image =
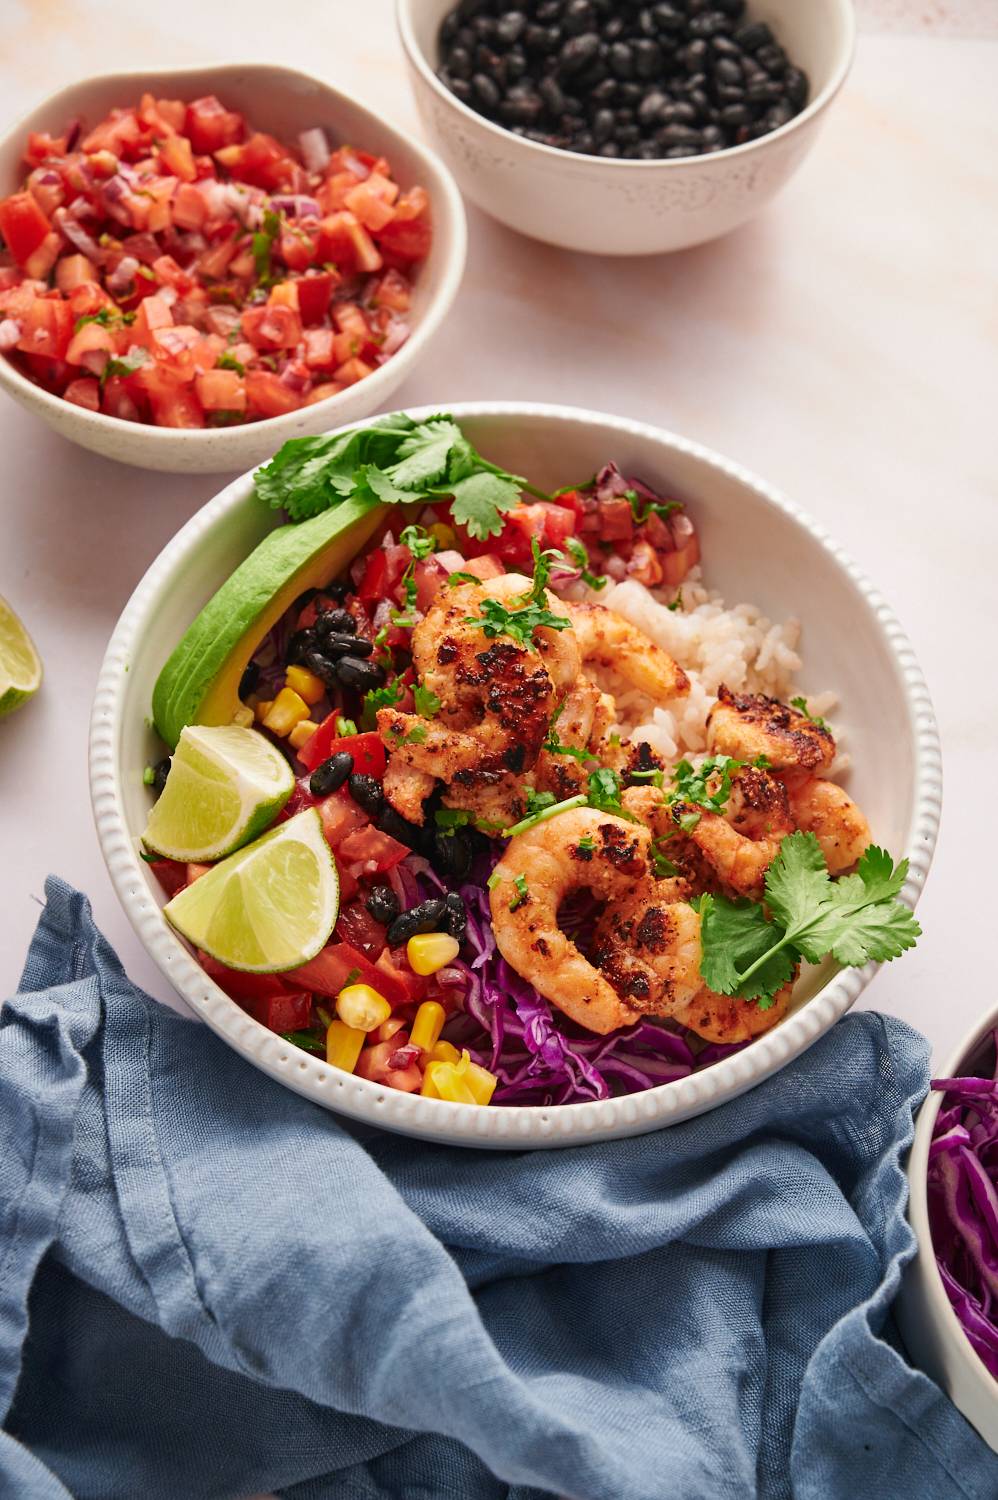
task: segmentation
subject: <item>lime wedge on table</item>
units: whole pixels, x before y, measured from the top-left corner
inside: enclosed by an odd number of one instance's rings
[[[40,685],[42,676],[41,662],[26,629],[6,601],[0,598],[0,718],[12,712],[35,693]]]
[[[287,801],[294,787],[294,776],[288,761],[266,737],[254,730],[237,726],[185,726],[172,760],[164,791],[152,810],[142,841],[157,853],[182,862],[209,862],[220,858],[250,841],[267,828]]]
[[[313,958],[328,941],[338,914],[339,888],[334,858],[324,835],[320,816],[314,808],[300,813],[227,858],[176,895],[164,908],[168,920],[191,942],[231,968],[260,972],[276,972],[297,967]]]

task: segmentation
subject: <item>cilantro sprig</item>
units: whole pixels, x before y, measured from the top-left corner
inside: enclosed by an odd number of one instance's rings
[[[606,587],[609,580],[606,576],[600,576],[591,572],[589,568],[589,553],[584,543],[578,537],[572,536],[567,538],[565,544],[568,555],[580,572],[581,581],[595,591],[599,591]]]
[[[562,555],[553,550],[542,551],[535,537],[532,541],[534,572],[531,588],[527,593],[511,600],[512,608],[495,598],[486,597],[481,600],[480,614],[466,617],[464,623],[479,626],[489,639],[505,635],[529,651],[537,650],[534,634],[539,627],[561,631],[571,627],[571,621],[567,616],[557,615],[547,605],[546,587],[550,576],[552,562]]]
[[[527,815],[518,822],[502,830],[502,837],[513,837],[566,812],[579,807],[588,806],[629,821],[638,821],[623,806],[621,800],[621,780],[616,772],[608,768],[600,768],[587,776],[587,790],[556,803],[551,793],[527,793]]]
[[[647,521],[650,515],[654,514],[664,519],[677,510],[684,508],[680,502],[672,501],[661,501],[648,497],[641,497],[636,490],[630,488],[625,491],[625,497],[629,502],[635,524],[640,525]]]
[[[274,508],[285,508],[293,521],[305,520],[352,497],[376,499],[388,504],[429,503],[450,496],[452,519],[479,541],[502,531],[502,515],[516,506],[522,490],[546,500],[546,493],[480,456],[449,414],[438,414],[418,422],[404,414],[397,414],[343,434],[296,438],[284,443],[272,461],[257,472],[254,483],[259,497]]]
[[[863,854],[855,873],[832,882],[821,846],[813,833],[797,832],[785,837],[765,879],[765,905],[706,894],[697,903],[701,918],[701,973],[708,986],[718,993],[757,1000],[761,1009],[769,1008],[777,991],[790,981],[801,959],[816,963],[829,954],[845,967],[893,959],[914,945],[922,930],[912,912],[896,899],[907,877],[907,859],[894,866],[889,852],[871,844]]]
[[[281,233],[281,220],[279,215],[272,210],[268,209],[264,211],[261,229],[253,234],[251,242],[251,252],[255,267],[257,284],[267,286],[273,281],[272,260],[273,245]]]
[[[791,706],[798,710],[806,719],[813,723],[820,729],[828,730],[828,725],[824,718],[813,715],[809,710],[807,699],[801,695],[790,699]]]

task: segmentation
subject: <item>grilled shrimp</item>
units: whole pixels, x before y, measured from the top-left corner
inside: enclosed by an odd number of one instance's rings
[[[541,627],[533,633],[536,650],[529,651],[510,639],[486,637],[480,625],[485,600],[517,598],[530,591],[530,580],[515,574],[443,592],[413,632],[413,660],[422,683],[440,699],[440,709],[432,721],[388,707],[377,711],[377,728],[390,749],[394,769],[384,785],[387,798],[404,817],[422,823],[423,803],[437,779],[470,797],[487,791],[490,805],[508,806],[517,779],[533,765],[546,735],[557,696],[569,690],[579,676],[579,655],[573,631]],[[559,601],[548,595],[548,606],[557,613]]]
[[[604,606],[594,603],[561,603],[558,607],[569,614],[578,642],[583,670],[593,673],[601,669],[621,676],[632,686],[659,702],[687,694],[690,684],[686,673],[666,652],[627,620]]]
[[[826,779],[788,775],[785,779],[790,811],[797,828],[815,833],[832,875],[840,874],[855,864],[872,840],[870,827],[862,811],[841,786]]]
[[[564,813],[513,838],[492,874],[490,901],[494,936],[501,955],[548,1000],[589,1031],[604,1034],[634,1021],[642,1012],[643,997],[624,998],[558,926],[558,912],[563,901],[574,889],[588,889],[598,898],[611,903],[632,895],[637,886],[649,883],[648,855],[651,837],[647,829],[588,807]]]
[[[757,694],[735,694],[721,683],[717,701],[707,717],[707,744],[710,751],[749,762],[764,754],[774,770],[803,770],[817,773],[828,769],[834,760],[836,749],[834,738],[826,727],[776,699]]]
[[[596,752],[592,763],[563,751],[541,747],[534,770],[528,779],[538,791],[551,791],[560,800],[571,797],[584,788],[588,773],[598,761],[603,761],[602,742],[615,718],[615,707],[612,699],[585,677],[580,677],[564,699],[551,725],[552,735],[544,744],[553,743],[556,734],[558,744],[569,749]]]
[[[691,999],[679,1003],[672,1011],[672,1018],[709,1042],[720,1043],[734,1043],[748,1041],[770,1029],[785,1016],[790,1001],[793,987],[792,983],[783,987],[776,995],[768,1009],[762,1009],[755,1000],[745,1000],[732,996],[722,996],[703,986]]]
[[[618,993],[633,1007],[633,1015],[673,1016],[677,1006],[689,1002],[702,987],[700,972],[700,917],[683,898],[689,891],[683,880],[644,881],[632,894],[609,903],[596,928],[591,960]]]

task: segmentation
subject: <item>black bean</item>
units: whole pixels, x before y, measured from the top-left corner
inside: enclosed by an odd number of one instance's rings
[[[784,99],[767,111],[764,118],[767,125],[770,129],[777,129],[786,124],[794,117],[795,111],[793,105]]]
[[[373,888],[365,903],[366,908],[369,913],[376,921],[385,926],[390,925],[400,913],[400,903],[397,896],[389,885],[378,885]]]
[[[467,923],[467,912],[463,898],[456,892],[449,892],[445,898],[445,908],[442,918],[442,929],[450,935],[459,941],[463,939],[466,931]]]
[[[720,123],[725,126],[732,127],[748,124],[751,120],[751,112],[745,104],[731,104],[722,109],[720,113]]]
[[[372,815],[380,811],[385,804],[383,784],[376,778],[362,773],[352,773],[349,777],[349,791],[354,800],[366,811]]]
[[[641,136],[640,128],[635,124],[618,125],[616,132],[616,141],[623,147],[635,146],[639,143]]]
[[[441,24],[439,35],[441,42],[447,43],[455,37],[460,25],[460,19],[456,9],[446,16]]]
[[[731,38],[723,34],[718,34],[710,39],[711,50],[714,54],[732,59],[741,59],[741,50]]]
[[[579,133],[571,144],[572,149],[578,153],[591,155],[595,154],[596,148],[595,138],[590,131],[584,131]]]
[[[593,136],[598,146],[611,139],[614,132],[616,123],[613,111],[608,109],[598,110],[593,120]]]
[[[745,51],[753,52],[773,42],[773,35],[769,27],[764,23],[747,23],[734,31],[734,41]]]
[[[538,84],[538,94],[545,107],[555,116],[560,116],[566,112],[566,103],[565,96],[556,79],[551,76],[547,76]]]
[[[507,82],[511,84],[515,83],[526,76],[528,72],[528,65],[526,57],[522,50],[518,48],[508,53],[506,59],[506,70]]]
[[[506,66],[505,59],[486,45],[482,44],[476,47],[474,57],[474,68],[476,73],[481,73],[491,78],[501,90],[506,86]]]
[[[718,125],[711,124],[703,127],[701,131],[701,137],[705,147],[715,148],[714,147],[724,148],[724,133]]]
[[[780,78],[787,66],[788,61],[787,56],[781,47],[775,45],[762,48],[755,52],[755,61],[765,69],[771,76]]]
[[[438,930],[445,908],[444,900],[437,899],[429,899],[411,908],[394,919],[388,928],[386,935],[386,942],[389,947],[394,948],[405,945],[413,936]]]
[[[488,109],[495,109],[498,105],[501,97],[499,88],[493,79],[482,73],[476,73],[471,80],[472,93],[479,102]]]
[[[532,92],[527,87],[518,86],[510,90],[499,106],[499,116],[505,122],[510,124],[529,125],[534,123],[543,112],[544,105],[539,95]]]
[[[520,38],[527,24],[527,19],[522,11],[511,10],[500,16],[496,25],[496,36],[498,40],[508,45],[516,43]]]
[[[638,159],[645,160],[653,160],[660,159],[661,152],[659,147],[652,142],[643,142],[638,148]]]
[[[633,48],[635,73],[639,79],[650,80],[660,76],[664,64],[664,56],[661,48],[655,41],[648,39],[643,39],[634,43]]]
[[[428,830],[408,822],[389,804],[385,802],[375,816],[376,827],[407,847],[419,853],[426,854],[430,852],[431,836]]]
[[[473,852],[471,841],[464,830],[458,829],[451,833],[446,833],[440,830],[435,831],[433,840],[432,863],[446,876],[460,882],[465,881],[470,874]]]
[[[710,113],[710,101],[706,91],[702,88],[687,89],[686,100],[694,108],[698,118]]]
[[[598,106],[609,104],[615,101],[620,86],[614,78],[608,78],[596,85],[589,95],[590,102]]]
[[[665,159],[674,159],[687,158],[693,155],[699,154],[699,147],[693,143],[689,145],[679,145],[667,148],[664,152]]]
[[[663,126],[658,132],[656,138],[663,147],[669,147],[683,145],[698,145],[701,139],[699,131],[679,123],[674,123]]]
[[[783,91],[780,84],[772,80],[761,82],[752,82],[744,90],[746,99],[752,104],[767,103],[775,103],[783,97]]]
[[[609,141],[599,146],[598,153],[601,157],[610,158],[615,158],[621,156],[620,148],[614,141]]]
[[[623,82],[618,85],[618,100],[621,104],[637,107],[644,95],[644,85],[634,82]]]
[[[467,50],[461,47],[453,47],[448,55],[447,60],[447,69],[452,78],[458,78],[464,80],[470,80],[472,68],[472,61],[471,56]]]
[[[334,688],[339,684],[338,663],[317,649],[313,649],[305,652],[303,659],[304,665],[330,689]]]
[[[556,49],[558,45],[558,33],[549,28],[532,24],[527,27],[523,39],[524,45],[527,51],[546,55]]]
[[[239,689],[239,698],[244,699],[254,692],[258,684],[261,670],[255,661],[250,661],[244,670],[240,680]]]
[[[659,91],[651,91],[644,98],[638,107],[637,115],[640,123],[646,127],[659,122],[662,112],[671,105],[667,95]]]
[[[479,43],[493,43],[496,38],[496,21],[490,16],[478,16],[470,23],[472,33]]]
[[[337,664],[337,674],[340,681],[346,686],[365,692],[382,685],[385,679],[384,671],[378,664],[355,655],[348,655],[339,658]]]
[[[171,758],[167,755],[153,769],[152,787],[156,796],[161,795],[165,787],[171,764]]]
[[[635,63],[633,51],[627,43],[621,42],[614,42],[609,48],[609,64],[613,75],[622,80],[628,80],[634,77]]]
[[[657,30],[676,34],[686,29],[686,16],[676,5],[665,3],[660,3],[653,6],[651,10],[651,15]]]
[[[698,112],[694,104],[685,99],[670,105],[662,114],[661,119],[662,124],[678,123],[688,125],[694,123]]]
[[[568,36],[578,35],[592,28],[594,17],[593,7],[588,0],[570,0],[563,11],[562,28]]]
[[[466,104],[470,104],[472,100],[472,91],[470,83],[462,79],[458,78],[450,80],[444,78],[443,80],[452,93],[462,102]]]
[[[289,665],[305,661],[309,652],[315,649],[317,642],[316,633],[309,629],[294,632],[288,641],[285,651],[285,663]]]
[[[689,30],[697,38],[708,38],[725,31],[729,28],[729,20],[722,12],[712,9],[692,18],[689,24]]]
[[[535,12],[537,20],[543,24],[548,25],[556,22],[560,19],[561,5],[561,0],[542,0],[542,3],[538,4]]]
[[[736,87],[741,91],[743,84],[743,76],[741,68],[738,63],[729,58],[721,57],[714,64],[714,76],[719,82],[729,86]]]
[[[579,72],[590,64],[599,52],[599,38],[593,31],[570,38],[562,47],[558,59],[558,67],[563,76],[569,76]]]
[[[357,631],[357,620],[348,610],[337,608],[332,610],[319,612],[316,617],[315,628],[319,636],[325,636],[331,633],[354,636]]]
[[[621,17],[614,17],[604,24],[601,29],[601,33],[604,43],[610,43],[616,41],[623,35],[624,29],[624,23]]]
[[[691,42],[683,51],[681,55],[684,66],[688,74],[694,74],[702,71],[709,54],[706,40],[699,39]]]
[[[323,761],[313,772],[309,781],[309,788],[313,796],[323,798],[330,795],[341,787],[353,771],[353,756],[348,752],[340,751]]]
[[[714,0],[715,7],[731,19],[736,20],[740,18],[745,10],[745,0]]]
[[[797,67],[791,67],[786,70],[783,81],[786,94],[792,103],[802,107],[807,101],[809,93],[809,81],[805,72]]]

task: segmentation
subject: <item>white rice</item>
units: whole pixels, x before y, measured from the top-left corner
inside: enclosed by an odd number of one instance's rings
[[[647,741],[667,762],[706,751],[706,720],[722,683],[733,692],[763,693],[786,701],[794,690],[794,677],[803,664],[797,650],[801,624],[794,618],[775,624],[749,602],[727,607],[719,594],[706,589],[698,566],[682,584],[679,607],[671,610],[672,594],[662,591],[653,592],[635,580],[609,585],[597,594],[587,590],[586,595],[621,615],[671,655],[690,677],[690,693],[663,708],[616,676],[600,684],[615,697],[618,722],[614,727],[623,737]],[[808,696],[809,712],[821,717],[836,703],[834,693]]]

